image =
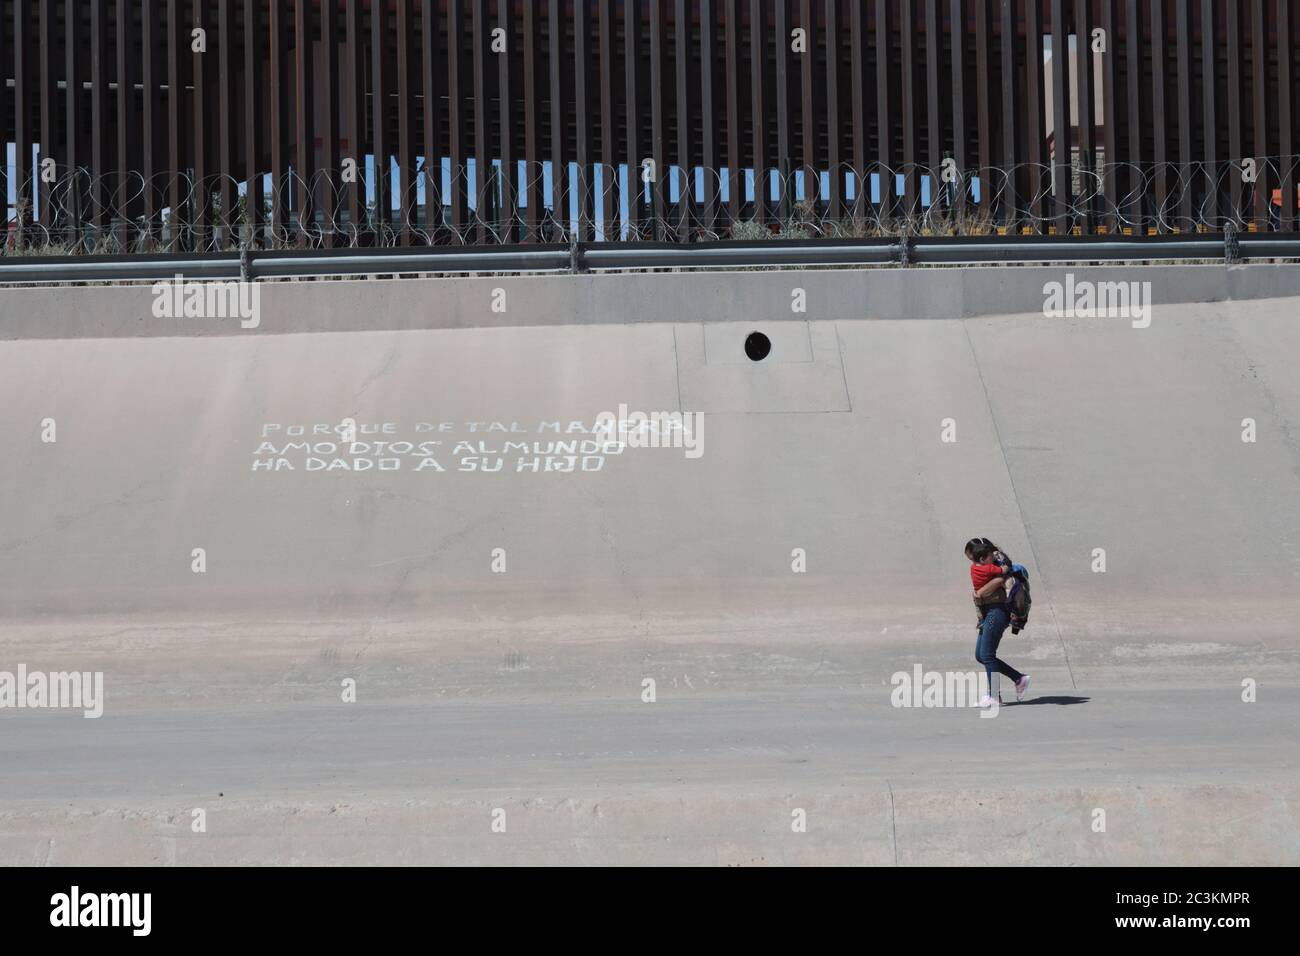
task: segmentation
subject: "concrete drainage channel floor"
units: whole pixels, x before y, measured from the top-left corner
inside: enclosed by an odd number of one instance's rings
[[[1297,864],[1300,562],[1300,335],[1293,298],[1154,309],[1151,325],[1024,316],[875,321],[844,317],[775,322],[760,314],[667,315],[662,322],[125,338],[12,337],[0,343],[0,406],[4,429],[0,670],[103,672],[103,716],[50,708],[0,712],[0,863],[437,863]],[[1003,641],[1002,655],[1034,676],[1029,699],[985,720],[976,707],[894,707],[897,674],[977,671],[964,542],[973,534],[990,536],[1033,573],[1035,605],[1029,629]],[[605,449],[592,430],[598,415],[619,410],[703,412],[699,456],[671,447]],[[757,330],[770,350],[755,362],[744,343]],[[355,446],[334,431],[348,417],[356,422]]]

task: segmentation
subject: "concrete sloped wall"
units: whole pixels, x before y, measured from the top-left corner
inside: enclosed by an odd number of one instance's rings
[[[1229,305],[1157,306],[1149,329],[1118,319],[1005,318],[794,322],[675,310],[654,323],[272,335],[10,341],[0,352],[0,388],[11,445],[0,466],[7,495],[0,564],[11,583],[4,599],[9,614],[237,607],[454,607],[465,593],[625,610],[639,588],[706,609],[732,581],[755,601],[908,607],[947,626],[964,571],[960,543],[986,533],[1034,570],[1041,613],[1052,607],[1082,633],[1119,625],[1135,634],[1290,633],[1300,566],[1300,492],[1295,368],[1300,342],[1291,299]],[[597,414],[621,407],[645,411],[699,411],[704,417],[702,457],[671,449],[630,449],[572,473],[519,471],[551,442],[590,440]],[[275,453],[351,416],[361,425],[359,440],[409,441],[397,457],[371,451],[365,473],[335,463],[355,456],[304,452]],[[763,363],[748,362],[740,348],[749,329],[765,329],[776,347]],[[96,290],[62,290],[54,301],[93,314]],[[791,549],[806,550],[808,574],[791,575]],[[207,575],[190,572],[193,547],[208,551]],[[490,551],[506,549],[509,573],[492,573]],[[44,418],[57,421],[58,442],[40,441]],[[1257,442],[1241,441],[1245,418],[1256,420]],[[1105,549],[1107,572],[1095,573],[1093,549]],[[947,418],[957,440],[941,440]]]

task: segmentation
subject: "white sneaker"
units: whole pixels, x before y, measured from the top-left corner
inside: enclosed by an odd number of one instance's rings
[[[1029,685],[1030,680],[1030,676],[1025,673],[1015,685],[1017,700],[1021,701]]]
[[[995,702],[991,696],[986,694],[980,700],[979,704],[980,708],[986,709],[994,706]]]

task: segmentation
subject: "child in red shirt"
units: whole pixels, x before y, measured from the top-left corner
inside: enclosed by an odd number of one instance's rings
[[[1002,566],[992,563],[991,559],[984,559],[989,563],[972,563],[971,568],[972,585],[975,590],[977,604],[993,604],[1005,599],[1005,582],[1006,572]],[[1003,578],[1003,587],[994,589],[984,600],[980,600],[979,592],[995,578]]]

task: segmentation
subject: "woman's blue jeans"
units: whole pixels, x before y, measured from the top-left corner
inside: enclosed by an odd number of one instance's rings
[[[996,672],[1006,676],[1015,683],[1024,675],[997,657],[998,646],[1005,630],[1009,626],[1010,620],[1008,608],[1004,605],[993,605],[986,609],[980,623],[976,652],[976,660],[985,666],[989,681],[990,693],[992,693],[993,675]]]

